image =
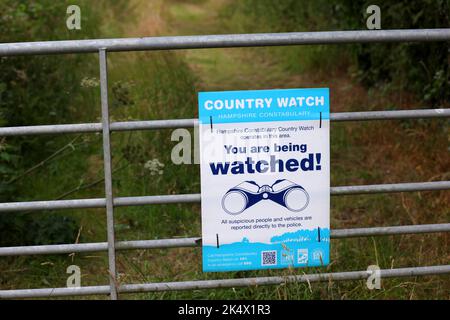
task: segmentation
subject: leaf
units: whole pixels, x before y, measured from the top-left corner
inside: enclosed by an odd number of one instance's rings
[[[6,162],[10,162],[11,160],[11,155],[9,153],[5,152],[1,152],[0,155],[0,159],[6,161]]]

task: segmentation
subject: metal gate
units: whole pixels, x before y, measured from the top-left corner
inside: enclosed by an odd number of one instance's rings
[[[186,290],[283,284],[289,282],[307,282],[367,279],[372,273],[368,271],[357,271],[266,277],[156,283],[146,283],[118,285],[116,279],[116,250],[145,249],[184,247],[193,247],[201,245],[201,237],[152,240],[126,241],[115,241],[114,230],[114,207],[178,203],[200,202],[200,194],[159,195],[128,197],[113,197],[112,179],[110,133],[114,131],[143,130],[188,127],[197,126],[197,119],[187,119],[117,122],[110,123],[109,119],[107,71],[107,52],[130,51],[241,47],[304,45],[388,42],[450,41],[450,29],[422,29],[416,30],[333,31],[329,32],[314,32],[188,36],[111,39],[12,43],[0,44],[0,56],[59,54],[78,53],[99,53],[102,123],[93,123],[7,127],[0,128],[0,136],[103,132],[104,169],[105,181],[105,198],[100,198],[46,201],[0,203],[0,213],[39,210],[52,210],[82,208],[106,208],[107,228],[107,242],[9,247],[0,248],[0,256],[78,253],[100,251],[108,251],[110,281],[109,285],[74,288],[51,288],[12,290],[0,290],[0,298],[20,298],[110,294],[111,299],[117,299],[119,293],[131,293],[155,291]],[[330,192],[332,196],[363,194],[440,190],[450,190],[450,181],[330,187]],[[450,109],[427,109],[419,110],[331,113],[330,121],[356,121],[450,117]],[[331,238],[364,237],[379,235],[414,234],[450,231],[450,223],[436,224],[344,229],[331,230]],[[381,278],[446,274],[450,273],[450,265],[439,265],[381,270]]]

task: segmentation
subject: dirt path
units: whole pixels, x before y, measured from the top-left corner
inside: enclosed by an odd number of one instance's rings
[[[225,48],[227,49],[189,50],[185,52],[186,60],[199,79],[199,87],[203,90],[225,90],[256,89],[280,87],[286,87],[299,81],[298,77],[288,76],[281,66],[258,53],[257,49],[241,48]],[[210,0],[200,4],[196,4],[173,1],[167,5],[168,27],[172,35],[213,34],[228,33],[219,14],[228,1],[222,0]]]
[[[329,87],[333,93],[331,97],[333,111],[346,111],[351,105],[363,105],[367,95],[365,90],[354,84],[345,72],[336,73],[331,75],[304,73],[292,73],[287,71],[286,66],[263,48],[228,48],[224,49],[191,50],[183,51],[187,62],[197,77],[199,89],[207,91],[222,90],[242,90],[305,87]],[[173,0],[166,3],[165,11],[166,21],[166,30],[173,35],[189,35],[234,33],[237,31],[227,29],[220,14],[229,0],[210,0],[196,4]],[[286,51],[291,49],[285,47]]]

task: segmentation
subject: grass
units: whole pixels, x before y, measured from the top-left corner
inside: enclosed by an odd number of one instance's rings
[[[377,89],[369,92],[351,78],[343,65],[313,73],[308,59],[303,68],[287,70],[286,64],[278,58],[281,52],[294,58],[300,49],[287,47],[282,49],[229,49],[193,50],[178,52],[119,53],[109,55],[109,79],[111,114],[112,121],[196,117],[196,92],[203,90],[226,90],[330,86],[332,112],[385,109],[386,103],[399,108],[418,107],[406,93],[383,94]],[[425,121],[353,123],[333,123],[331,129],[331,182],[333,186],[437,180],[448,179],[449,171],[448,159],[446,122],[438,120]],[[269,270],[212,274],[201,272],[201,248],[118,251],[117,260],[120,283],[178,281],[198,279],[217,279],[356,270],[364,270],[373,263],[383,268],[446,264],[449,258],[449,238],[447,234],[431,234],[331,240],[331,265],[325,268]],[[199,170],[197,165],[174,165],[170,159],[170,151],[175,142],[171,142],[171,130],[116,132],[112,134],[114,196],[151,195],[200,192]],[[450,298],[450,282],[448,276],[382,280],[382,290],[368,291],[364,281],[313,283],[292,283],[273,286],[122,295],[126,299],[364,299]],[[443,191],[382,195],[332,197],[331,228],[344,228],[445,222],[449,220],[449,197]],[[75,147],[20,181],[23,192],[20,200],[55,199],[72,189],[67,198],[103,197],[101,134],[80,135]],[[102,25],[102,30],[114,30],[104,36],[135,36],[165,34],[187,34],[237,32],[232,25],[226,25],[219,16],[228,1],[131,1],[135,19],[127,22],[120,14],[124,8],[104,13],[123,22],[123,28]],[[107,258],[105,252],[59,256],[1,258],[1,289],[48,287],[63,287],[67,278],[66,267],[71,264],[80,265],[83,277],[82,286],[107,284]],[[201,234],[200,208],[199,204],[173,204],[115,208],[116,240],[134,240],[197,236]],[[103,208],[44,213],[49,216],[69,216],[79,221],[80,242],[106,242],[106,220]],[[83,94],[74,100],[73,117],[75,122],[99,121],[98,71],[95,57],[91,56],[86,69],[86,78],[95,80],[93,86],[83,86]],[[153,175],[144,164],[155,159],[164,164],[162,175]],[[59,148],[71,141],[74,136],[63,136],[56,143]],[[104,299],[103,295],[89,298]]]

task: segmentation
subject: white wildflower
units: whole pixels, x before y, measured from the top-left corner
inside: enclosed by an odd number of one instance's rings
[[[163,172],[162,168],[164,168],[164,164],[163,164],[157,159],[147,161],[144,165],[145,170],[149,170],[150,175],[154,175],[158,174],[162,176]]]

